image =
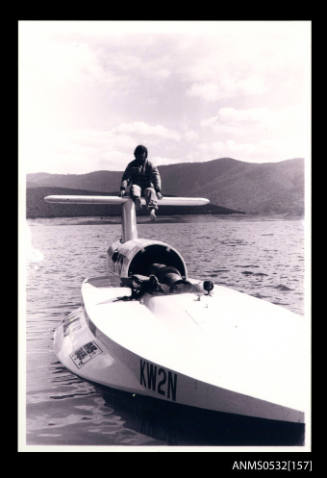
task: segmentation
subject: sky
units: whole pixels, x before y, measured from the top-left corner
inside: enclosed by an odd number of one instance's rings
[[[19,21],[19,166],[26,173],[38,172],[78,174],[99,170],[124,170],[138,144],[148,147],[149,157],[157,166],[185,162],[199,162],[228,157],[248,162],[276,162],[298,157],[310,160],[311,123],[311,24],[307,21],[25,21]]]

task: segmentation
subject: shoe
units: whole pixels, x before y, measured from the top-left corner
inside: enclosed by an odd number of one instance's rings
[[[151,210],[150,208],[150,218],[152,222],[153,220],[153,223],[156,219],[156,215],[155,210],[153,207]]]

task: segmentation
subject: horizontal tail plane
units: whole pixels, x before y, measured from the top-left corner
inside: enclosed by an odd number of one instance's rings
[[[134,201],[129,197],[108,196],[68,195],[49,195],[44,198],[45,201],[50,203],[79,204],[93,204],[122,205],[122,242],[138,238],[137,228],[136,211]],[[165,197],[157,201],[160,206],[203,206],[211,202],[205,198],[183,197]],[[141,198],[142,205],[145,205],[145,199]]]
[[[97,196],[79,195],[49,195],[44,198],[45,201],[51,203],[60,203],[83,204],[100,204],[117,205],[121,205],[127,202],[129,198],[127,196],[122,198],[117,196],[105,196],[101,195]],[[157,201],[158,205],[167,206],[202,206],[207,204],[211,201],[205,198],[183,197],[165,197]],[[142,198],[142,202],[145,204],[144,198]]]

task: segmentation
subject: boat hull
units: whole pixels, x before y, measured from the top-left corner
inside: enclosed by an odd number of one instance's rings
[[[78,376],[101,385],[131,393],[192,407],[214,411],[272,420],[304,423],[304,412],[300,407],[294,408],[265,399],[257,395],[245,393],[232,387],[228,388],[223,380],[221,386],[212,380],[201,380],[197,374],[188,373],[188,368],[179,365],[184,361],[158,359],[158,352],[151,354],[148,347],[143,355],[137,347],[131,347],[128,340],[121,339],[133,335],[133,331],[124,320],[133,313],[136,324],[139,316],[151,320],[161,314],[157,310],[163,299],[149,296],[144,298],[144,303],[140,304],[139,301],[116,301],[129,290],[122,288],[104,287],[105,277],[85,282],[82,287],[84,306],[67,316],[55,332],[54,342],[56,354],[63,365]],[[153,341],[156,333],[158,344],[164,338],[158,325],[152,331],[148,324],[146,329],[140,318],[140,331],[147,343]],[[166,355],[174,357],[174,347],[171,342],[171,349],[167,343]],[[198,301],[194,293],[192,298],[185,296],[185,300]],[[88,306],[90,294],[97,299]],[[182,343],[179,349],[180,356],[184,354]],[[111,320],[112,334],[108,333]],[[212,368],[216,365],[211,363],[207,365]],[[120,320],[117,314],[118,309],[121,314]],[[185,342],[189,338],[186,331]],[[179,296],[177,300],[181,301],[183,297]],[[188,335],[192,343],[192,334]],[[184,351],[187,357],[187,345]],[[168,306],[165,301],[163,309]],[[147,338],[144,330],[148,330]],[[97,314],[98,308],[102,313]],[[108,314],[104,320],[104,313]],[[162,328],[163,321],[159,321]],[[105,296],[108,300],[102,301]],[[171,302],[172,298],[166,297]],[[171,366],[175,362],[177,366]]]

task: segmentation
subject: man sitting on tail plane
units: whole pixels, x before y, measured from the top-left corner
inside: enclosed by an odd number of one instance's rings
[[[129,194],[137,206],[141,207],[141,195],[146,199],[146,206],[149,212],[152,221],[155,221],[158,208],[158,199],[162,199],[161,188],[161,177],[158,169],[151,161],[147,159],[148,155],[148,151],[146,147],[142,145],[139,145],[135,148],[134,153],[135,159],[128,164],[122,176],[120,191],[120,196],[124,197],[128,184],[130,188]]]

